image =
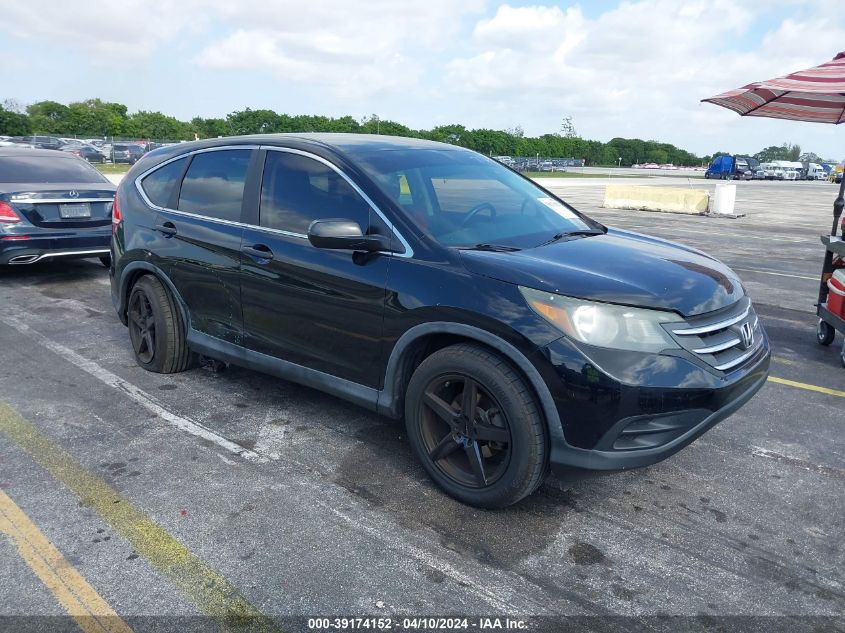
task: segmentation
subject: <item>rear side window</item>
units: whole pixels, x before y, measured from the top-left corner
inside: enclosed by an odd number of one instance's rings
[[[311,222],[317,219],[338,218],[355,220],[366,234],[369,227],[369,205],[342,176],[326,165],[309,157],[287,152],[269,151],[266,157],[262,184],[259,223],[264,227],[305,234]]]
[[[87,162],[74,156],[56,152],[57,156],[46,156],[41,154],[30,156],[0,156],[0,183],[59,183],[82,184],[103,183],[109,181]]]
[[[179,198],[178,209],[184,211],[229,221],[239,221],[241,216],[242,199],[251,150],[220,150],[195,154],[183,181]]]
[[[183,172],[187,158],[182,158],[163,166],[151,173],[142,180],[142,188],[149,199],[154,205],[165,208],[169,207],[174,188],[177,184]]]

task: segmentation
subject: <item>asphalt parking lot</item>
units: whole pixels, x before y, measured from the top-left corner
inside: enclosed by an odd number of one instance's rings
[[[400,425],[322,393],[234,367],[218,374],[204,368],[167,376],[147,373],[134,364],[126,330],[111,309],[107,272],[95,259],[0,270],[0,542],[0,616],[63,616],[69,603],[108,630],[155,630],[175,621],[149,616],[208,616],[224,628],[309,629],[304,617],[461,615],[484,616],[638,616],[611,621],[618,630],[646,630],[648,616],[692,616],[687,620],[658,622],[665,627],[747,624],[765,630],[840,630],[845,624],[845,441],[845,372],[838,359],[841,337],[828,349],[816,345],[814,307],[822,256],[819,235],[829,230],[835,186],[825,183],[738,182],[737,208],[745,218],[725,219],[601,209],[604,180],[544,179],[541,183],[604,223],[684,242],[721,258],[741,275],[773,343],[772,379],[747,406],[661,465],[572,483],[550,478],[537,494],[509,509],[490,513],[461,505],[438,491],[413,459]],[[725,616],[793,616],[792,620],[719,620]],[[608,619],[577,620],[583,629],[606,630]]]

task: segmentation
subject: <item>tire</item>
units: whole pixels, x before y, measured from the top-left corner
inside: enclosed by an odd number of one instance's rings
[[[836,332],[834,328],[820,318],[817,327],[817,341],[820,345],[829,346],[834,341]]]
[[[185,336],[186,330],[179,308],[160,280],[151,275],[143,275],[134,285],[130,293],[127,310],[129,332],[135,358],[138,365],[149,371],[167,374],[181,372],[188,368],[191,360],[191,353],[186,344]]]
[[[840,353],[840,360],[841,364],[845,369],[845,341],[843,341],[843,344]]]
[[[414,451],[431,478],[448,494],[461,502],[484,508],[502,508],[515,503],[534,492],[541,484],[548,470],[548,444],[544,422],[531,389],[505,359],[476,344],[462,343],[439,350],[424,360],[415,371],[408,385],[405,402],[405,418],[408,437]],[[474,400],[472,423],[460,410],[467,410],[470,399]]]
[[[112,256],[108,255],[106,256],[100,257],[99,260],[104,267],[109,268],[111,267],[111,257]]]

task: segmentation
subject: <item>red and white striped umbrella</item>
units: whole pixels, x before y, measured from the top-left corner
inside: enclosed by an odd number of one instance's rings
[[[751,83],[739,89],[729,91],[703,100],[732,110],[743,116],[753,116],[836,124],[845,122],[845,50],[831,61],[809,69],[766,81]]]

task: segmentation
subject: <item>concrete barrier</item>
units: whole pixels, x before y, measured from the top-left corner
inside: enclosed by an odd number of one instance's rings
[[[700,215],[707,212],[710,198],[708,191],[704,190],[675,187],[624,185],[607,185],[603,207],[609,208],[646,210]]]

